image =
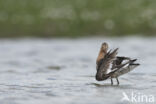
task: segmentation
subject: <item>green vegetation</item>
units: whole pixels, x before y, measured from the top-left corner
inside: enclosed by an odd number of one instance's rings
[[[0,37],[21,37],[25,36],[46,37],[72,37],[92,35],[97,35],[116,36],[120,35],[120,36],[132,34],[151,35],[156,34],[156,5],[155,7],[156,1],[154,0],[0,0]]]

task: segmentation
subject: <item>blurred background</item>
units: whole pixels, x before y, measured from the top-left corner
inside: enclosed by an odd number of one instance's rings
[[[152,95],[156,97],[156,61],[152,61],[156,58],[156,50],[153,46],[156,42],[156,0],[0,0],[0,104],[104,104],[105,101],[108,104],[130,104],[119,101],[123,96],[123,91],[130,96],[131,92],[138,92],[138,99],[143,98],[144,95]],[[102,42],[107,42],[109,45],[109,49],[119,48],[118,56],[124,56],[136,59],[141,65],[131,72],[120,77],[120,86],[111,86],[110,80],[99,82],[95,80],[96,68],[96,59],[101,46]],[[114,85],[116,85],[116,80],[114,80]],[[141,102],[144,104],[149,102]],[[156,104],[156,102],[152,103],[149,104]]]
[[[156,1],[154,0],[0,0],[0,37],[68,37],[93,36],[97,35],[102,36],[122,36],[133,35],[154,36],[156,33],[156,5],[155,7]]]

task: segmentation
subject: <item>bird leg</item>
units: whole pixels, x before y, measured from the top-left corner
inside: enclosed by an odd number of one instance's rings
[[[113,80],[111,76],[111,85],[113,85]]]
[[[118,85],[119,85],[119,81],[117,77],[116,76],[117,84]]]

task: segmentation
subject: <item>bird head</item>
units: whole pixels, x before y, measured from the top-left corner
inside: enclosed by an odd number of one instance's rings
[[[108,48],[108,44],[104,42],[105,43],[102,43],[101,49],[103,52],[107,52]]]

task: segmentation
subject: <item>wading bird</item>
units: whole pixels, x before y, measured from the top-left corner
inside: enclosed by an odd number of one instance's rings
[[[111,80],[111,85],[113,85],[113,79],[114,77],[117,81],[118,86],[119,84],[119,82],[118,77],[124,74],[129,72],[141,64],[135,63],[137,59],[132,59],[128,57],[121,57],[117,56],[117,54],[118,48],[117,48],[112,51],[108,51],[108,45],[107,43],[103,43],[101,46],[101,48],[98,56],[96,62],[96,69],[97,71],[96,76],[96,80],[98,81],[102,81],[110,78]],[[109,71],[111,72],[108,72]]]

